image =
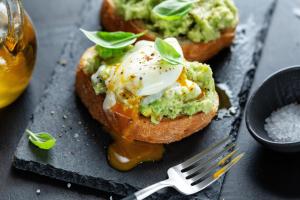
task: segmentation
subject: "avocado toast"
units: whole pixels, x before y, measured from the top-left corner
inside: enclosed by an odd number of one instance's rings
[[[147,30],[148,32],[140,39],[153,40],[157,37],[175,37],[179,40],[186,59],[192,61],[196,60],[202,62],[211,58],[223,49],[231,45],[235,35],[235,29],[238,23],[238,12],[232,0],[202,0],[192,3],[190,8],[187,13],[178,18],[165,18],[159,17],[153,9],[161,3],[166,3],[170,2],[170,7],[184,2],[188,2],[191,0],[169,0],[165,1],[155,0],[140,1],[134,0],[104,0],[100,14],[101,24],[108,31],[126,31],[135,33],[139,33]],[[182,9],[175,6],[178,10]]]
[[[178,53],[180,60],[176,63],[163,59],[164,55],[157,50],[157,42],[147,41],[142,40],[133,45],[126,46],[118,56],[113,56],[113,54],[108,58],[103,58],[103,48],[97,45],[86,50],[80,60],[76,75],[76,92],[93,117],[107,128],[108,131],[112,133],[128,140],[134,140],[152,143],[169,143],[178,141],[202,129],[208,125],[216,114],[218,109],[218,96],[216,92],[211,70],[208,65],[195,62],[190,62],[185,60],[180,46],[178,42],[175,38],[168,38],[164,40],[160,40],[163,45]]]

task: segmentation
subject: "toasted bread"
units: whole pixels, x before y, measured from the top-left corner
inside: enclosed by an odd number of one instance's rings
[[[191,116],[182,116],[173,120],[169,119],[164,119],[157,125],[153,124],[150,119],[139,115],[137,119],[132,119],[117,112],[108,111],[104,111],[103,108],[104,95],[96,95],[92,86],[91,79],[91,75],[86,73],[83,69],[86,62],[87,57],[89,57],[90,52],[95,50],[89,48],[82,56],[77,69],[76,78],[76,91],[82,102],[88,109],[93,118],[105,126],[107,130],[108,130],[114,134],[117,134],[130,140],[136,140],[151,143],[169,143],[178,141],[202,129],[208,125],[216,114],[218,109],[219,100],[217,93],[216,95],[215,104],[213,110],[207,114],[201,113]]]
[[[181,40],[180,43],[184,53],[185,58],[190,61],[197,61],[202,62],[206,61],[214,56],[218,53],[223,49],[230,46],[235,36],[235,28],[229,28],[222,31],[221,37],[215,40],[205,43],[196,43],[189,40]],[[112,0],[103,0],[103,4],[100,13],[100,18],[102,26],[108,31],[123,31],[137,33],[144,32],[146,29],[142,20],[131,20],[125,21],[117,12]],[[138,39],[151,40],[155,40],[156,34],[152,32],[148,31],[148,33]]]

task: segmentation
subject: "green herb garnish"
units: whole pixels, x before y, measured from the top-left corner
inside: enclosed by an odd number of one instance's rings
[[[192,9],[193,5],[193,3],[197,2],[199,0],[167,0],[157,5],[153,8],[153,12],[160,18],[166,20],[176,20],[180,19],[188,13]]]
[[[169,63],[174,65],[178,64],[182,64],[183,62],[183,58],[181,54],[171,45],[167,42],[159,38],[156,38],[155,43],[155,48],[159,53],[162,58]]]
[[[92,32],[81,29],[81,31],[85,34],[87,38],[96,44],[102,47],[109,49],[120,49],[128,46],[134,43],[137,39],[139,37],[145,34],[147,32],[141,32],[143,33],[136,34],[129,32],[102,32],[104,31],[98,32],[96,31]]]
[[[119,56],[121,56],[130,48],[126,47],[118,49],[110,49],[96,45],[96,50],[99,56],[104,59],[115,58]]]
[[[50,149],[55,146],[56,142],[56,140],[51,134],[44,132],[37,133],[33,133],[33,132],[27,129],[26,132],[28,135],[29,140],[35,145],[41,149],[49,150]]]

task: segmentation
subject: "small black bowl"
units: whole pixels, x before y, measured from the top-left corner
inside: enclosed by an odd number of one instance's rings
[[[249,131],[254,138],[260,143],[273,150],[283,152],[300,152],[300,142],[277,142],[272,140],[267,134],[264,128],[265,120],[274,111],[279,108],[289,104],[297,102],[300,103],[300,66],[292,66],[276,72],[267,78],[258,88],[249,99],[246,110],[246,124]]]

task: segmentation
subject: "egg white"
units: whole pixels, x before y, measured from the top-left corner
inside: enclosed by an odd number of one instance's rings
[[[114,71],[106,81],[106,85],[109,93],[109,89],[113,92],[127,90],[135,96],[139,97],[143,97],[160,93],[171,86],[175,84],[183,69],[183,64],[172,65],[163,60],[159,53],[154,46],[154,42],[150,41],[138,41],[135,45],[130,51],[126,53],[126,54],[121,61],[121,63],[116,66]],[[116,102],[115,98],[118,94],[114,95],[110,94],[106,94],[105,109],[111,108]],[[183,53],[180,45],[175,38],[168,38],[164,40],[171,45],[183,56]]]

